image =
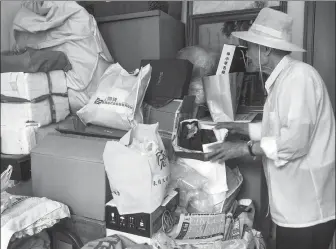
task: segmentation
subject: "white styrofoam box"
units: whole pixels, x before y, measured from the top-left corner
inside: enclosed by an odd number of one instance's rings
[[[56,115],[56,122],[59,122],[63,120],[70,114],[70,110],[69,101],[68,97],[57,96],[53,95],[52,98],[54,104]]]
[[[55,71],[50,71],[49,74],[51,82],[51,87],[50,92],[53,93],[60,93],[62,94],[67,93],[67,81],[66,74],[61,70],[57,70]]]
[[[49,124],[52,122],[51,105],[50,99],[46,97],[46,99],[40,102],[34,103],[28,102],[18,103],[9,102],[5,103],[1,103],[1,124],[9,126],[14,123],[23,125],[28,121],[32,121],[40,124],[40,126],[44,126]],[[63,120],[70,114],[68,97],[56,96],[52,96],[53,101],[56,114],[55,122],[59,122]]]
[[[32,149],[36,146],[36,132],[39,126],[35,123],[28,123],[22,126],[12,125],[1,125],[1,153],[6,154],[29,154]]]
[[[52,121],[50,103],[50,99],[46,99],[36,103],[27,102],[21,103],[1,103],[1,124],[8,126],[15,124],[24,124],[28,121],[32,121],[38,123],[42,126],[50,124]]]
[[[20,98],[28,100],[32,100],[47,94],[54,93],[67,93],[67,86],[66,77],[63,71],[59,70],[49,72],[50,79],[51,83],[51,89],[49,89],[48,77],[46,73],[38,72],[40,73],[29,73],[17,72],[1,73],[1,94],[8,97],[13,97]]]
[[[48,78],[46,74],[41,72],[42,73],[34,73],[12,72],[7,73],[1,73],[1,94],[10,97],[15,97],[30,100],[37,98],[43,95],[49,94]]]

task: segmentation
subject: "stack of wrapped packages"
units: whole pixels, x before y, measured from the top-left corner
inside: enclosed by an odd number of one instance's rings
[[[113,60],[102,38],[95,20],[86,10],[74,1],[23,1],[13,21],[13,32],[15,40],[13,51],[1,53],[1,145],[3,154],[28,154],[36,143],[36,128],[65,119],[69,112],[74,113],[86,105],[98,86],[99,79]]]
[[[67,92],[67,82],[65,72],[71,69],[71,65],[64,53],[55,51],[51,52],[42,51],[31,49],[24,50],[14,53],[3,53],[1,59],[2,63],[1,72],[1,153],[6,154],[29,154],[31,149],[36,145],[36,128],[44,126],[64,120],[69,114],[69,102]]]

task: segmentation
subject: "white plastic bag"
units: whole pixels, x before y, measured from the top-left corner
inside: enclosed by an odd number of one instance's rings
[[[102,126],[123,130],[128,130],[135,126],[138,123],[143,123],[143,117],[141,107],[142,102],[150,80],[151,74],[151,67],[149,64],[146,66],[141,68],[138,75],[130,74],[117,63],[109,67],[101,78],[99,86],[95,94],[91,98],[88,104],[78,111],[77,114],[84,124],[90,123]]]
[[[228,191],[228,189],[226,177],[226,169],[225,164],[222,165],[218,163],[214,163],[209,161],[203,161],[191,159],[184,158],[180,158],[177,160],[179,164],[188,166],[189,167],[197,171],[197,172],[208,180],[204,187],[204,190],[210,194],[216,194]]]
[[[11,206],[11,195],[5,191],[13,185],[13,181],[10,180],[11,175],[13,170],[13,168],[10,164],[7,169],[1,174],[1,213],[2,213],[8,208]]]
[[[229,122],[234,121],[239,101],[240,94],[244,73],[231,73],[229,74],[216,75],[205,77],[203,77],[203,82],[206,100],[211,116],[214,122]]]
[[[104,150],[103,157],[105,168],[109,181],[112,194],[119,213],[122,215],[132,213],[142,213],[140,212],[150,213],[156,210],[161,204],[165,196],[167,187],[170,179],[170,168],[163,143],[158,133],[158,123],[151,125],[139,124],[127,133],[119,142],[115,141],[111,141],[107,142]]]
[[[243,181],[242,175],[240,173],[238,167],[232,170],[228,167],[223,166],[226,173],[225,180],[219,178],[213,185],[216,188],[210,189],[209,178],[205,177],[211,175],[210,172],[213,170],[213,174],[217,171],[213,169],[209,171],[201,169],[201,174],[195,170],[195,166],[190,163],[185,163],[185,159],[177,159],[175,162],[171,163],[171,179],[170,188],[179,188],[180,198],[179,205],[184,208],[186,208],[189,213],[226,213],[232,205],[238,194]],[[227,182],[227,191],[219,192],[222,188],[221,183]]]

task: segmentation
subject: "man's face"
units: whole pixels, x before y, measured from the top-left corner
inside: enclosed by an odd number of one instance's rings
[[[269,52],[266,50],[269,49],[264,46],[249,42],[248,45],[247,55],[248,59],[248,64],[247,71],[250,72],[255,72],[260,70],[259,65],[259,47],[260,47],[260,65],[263,66],[267,65],[269,60]]]
[[[248,66],[247,71],[252,72],[259,71],[259,47],[257,44],[248,42],[247,59],[248,57]]]

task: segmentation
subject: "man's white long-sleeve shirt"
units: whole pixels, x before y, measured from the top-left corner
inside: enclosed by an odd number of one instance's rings
[[[260,140],[260,145],[266,156],[263,160],[264,168],[268,186],[270,203],[270,209],[273,221],[279,226],[288,227],[308,227],[335,219],[335,118],[327,90],[321,77],[315,69],[307,64],[285,56],[279,63],[269,77],[265,85],[268,95],[264,108],[262,122],[258,124],[250,124],[249,128],[251,140]]]

